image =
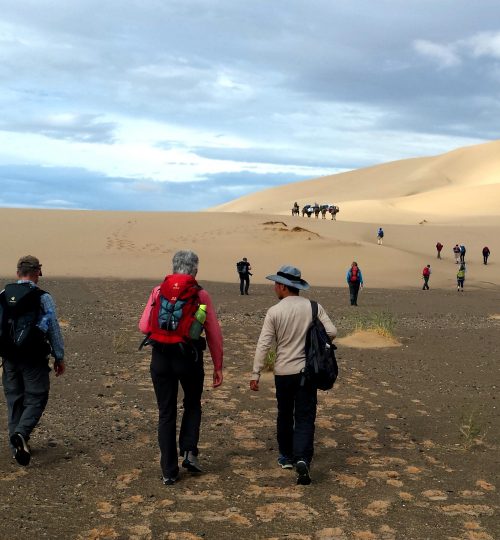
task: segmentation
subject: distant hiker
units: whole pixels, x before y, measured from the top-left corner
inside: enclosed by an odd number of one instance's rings
[[[490,251],[488,247],[486,246],[482,249],[483,261],[484,265],[487,265],[488,258],[490,254]]]
[[[464,285],[466,270],[466,266],[463,262],[460,266],[459,270],[457,273],[457,291],[464,291]]]
[[[202,472],[197,458],[201,419],[201,398],[204,380],[203,352],[208,344],[213,364],[213,388],[220,386],[223,380],[223,346],[221,329],[209,294],[199,286],[195,278],[198,273],[199,258],[193,251],[178,251],[172,258],[172,275],[167,275],[164,281],[152,290],[139,323],[139,330],[147,336],[142,344],[152,344],[152,354],[150,370],[159,411],[158,438],[161,455],[160,461],[164,485],[173,485],[179,477],[178,454],[176,447],[176,429],[178,385],[181,384],[184,393],[182,419],[179,436],[179,445],[182,467],[193,473]],[[205,330],[206,339],[200,335]]]
[[[300,213],[300,211],[299,206],[297,202],[295,202],[292,209],[292,216],[297,215],[297,217]]]
[[[332,221],[333,220],[336,220],[336,214],[340,211],[338,206],[334,205],[329,205],[328,210],[330,212]]]
[[[250,282],[251,271],[251,266],[246,257],[245,256],[242,260],[236,263],[236,266],[240,281],[240,295],[248,295],[249,288]]]
[[[0,294],[0,355],[3,359],[3,368],[2,379],[7,407],[9,439],[14,458],[21,466],[27,466],[31,458],[31,452],[28,443],[31,433],[38,423],[46,407],[48,401],[50,385],[48,364],[50,354],[54,357],[54,371],[57,377],[65,372],[64,353],[64,342],[57,317],[55,304],[51,295],[39,288],[37,284],[42,274],[42,265],[36,257],[29,255],[20,258],[17,264],[17,282],[8,284]]]
[[[347,270],[346,278],[349,288],[351,306],[357,306],[357,300],[360,287],[363,287],[363,279],[361,271],[358,266],[357,262],[353,261],[348,271]]]
[[[378,245],[382,245],[383,242],[384,232],[381,226],[378,230],[377,235],[377,241]]]
[[[460,263],[465,263],[465,259],[466,249],[464,245],[460,245]]]
[[[314,451],[314,436],[317,401],[317,388],[309,379],[302,377],[305,364],[305,348],[306,334],[312,321],[312,309],[310,300],[299,296],[300,290],[309,290],[309,284],[301,278],[301,272],[297,267],[284,265],[280,268],[276,275],[270,275],[265,278],[274,282],[274,291],[279,301],[267,311],[256,349],[250,386],[251,390],[258,391],[260,374],[271,346],[276,342],[275,383],[278,410],[277,423],[277,438],[279,451],[278,464],[284,469],[297,469],[297,484],[306,485],[311,484],[310,467]],[[320,304],[318,304],[318,318],[324,326],[327,333],[332,340],[336,336],[337,330]]]
[[[428,284],[431,273],[431,267],[429,263],[423,270],[422,273],[424,284],[422,288],[424,290],[429,290],[429,286]]]
[[[460,260],[460,247],[457,243],[453,248],[453,251],[455,259],[456,264],[459,264]]]
[[[313,206],[309,204],[306,204],[302,209],[302,216],[303,218],[306,214],[308,218],[310,218],[314,210]]]
[[[443,244],[441,242],[437,242],[436,246],[437,254],[437,258],[440,259],[441,259],[441,252],[443,248]]]

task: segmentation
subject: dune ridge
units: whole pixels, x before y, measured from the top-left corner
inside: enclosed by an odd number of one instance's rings
[[[425,219],[437,223],[459,223],[463,219],[491,216],[500,219],[500,140],[483,144],[462,148],[438,156],[402,160],[272,188],[245,196],[208,210],[210,211],[289,214],[291,207],[296,200],[300,206],[313,203],[336,203],[341,209],[338,219],[351,221],[413,224]]]

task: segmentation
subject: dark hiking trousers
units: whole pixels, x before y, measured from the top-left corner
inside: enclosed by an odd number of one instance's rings
[[[360,281],[355,281],[357,282],[349,282],[349,286],[350,300],[351,305],[357,305],[357,299],[359,291],[360,285]]]
[[[429,286],[428,284],[429,280],[429,276],[423,276],[424,282],[424,284],[422,288],[424,290],[429,290]]]
[[[249,274],[247,274],[239,273],[240,283],[240,293],[241,295],[246,294],[248,294],[250,279]]]
[[[301,387],[302,373],[290,375],[275,375],[276,396],[278,408],[277,425],[277,440],[280,454],[295,461],[304,460],[308,463],[312,461],[314,450],[314,439],[317,398],[317,389],[307,382]]]
[[[204,380],[203,357],[202,351],[195,349],[188,345],[182,346],[176,345],[157,345],[153,347],[150,371],[159,409],[158,440],[161,453],[161,467],[163,476],[172,478],[176,477],[179,471],[178,464],[178,454],[176,444],[176,431],[178,387],[180,382],[184,393],[183,404],[183,412],[179,437],[179,448],[181,456],[185,451],[192,451],[194,455],[198,455],[198,447],[201,419],[201,398]]]
[[[20,433],[28,441],[31,433],[39,421],[47,405],[50,386],[48,359],[30,362],[4,359],[2,378],[7,407],[9,438],[15,433]]]

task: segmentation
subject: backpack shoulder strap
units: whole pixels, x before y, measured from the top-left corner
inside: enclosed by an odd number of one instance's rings
[[[318,313],[318,304],[316,301],[312,300],[310,300],[312,311],[312,316],[313,322],[317,319]]]

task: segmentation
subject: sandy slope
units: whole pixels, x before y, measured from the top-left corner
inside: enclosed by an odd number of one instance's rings
[[[313,285],[343,285],[346,270],[352,260],[357,260],[363,271],[367,287],[419,287],[421,282],[420,271],[425,264],[432,263],[431,286],[453,287],[456,269],[452,261],[451,246],[462,241],[468,246],[469,266],[467,285],[486,287],[500,284],[500,225],[466,227],[422,225],[387,225],[383,247],[376,244],[376,226],[372,224],[253,214],[213,213],[149,213],[51,211],[2,209],[0,213],[0,226],[2,231],[16,231],[15,234],[5,234],[3,240],[4,254],[0,260],[0,276],[13,275],[18,257],[28,253],[41,257],[46,276],[158,278],[169,270],[172,254],[179,249],[191,248],[201,256],[199,279],[229,282],[237,280],[235,262],[246,255],[252,264],[255,282],[265,283],[265,275],[275,272],[283,263],[295,264],[302,269],[304,277]],[[483,266],[480,252],[484,243],[488,243],[492,253],[489,266]],[[436,261],[434,245],[438,239],[444,244],[444,260]]]
[[[302,269],[304,277],[314,285],[344,286],[345,272],[353,259],[360,263],[368,287],[420,287],[422,266],[432,263],[431,287],[453,287],[456,273],[451,252],[453,244],[463,243],[467,246],[469,263],[466,287],[492,287],[500,283],[500,141],[462,149],[436,157],[405,160],[324,178],[282,186],[243,197],[208,212],[182,213],[64,211],[0,209],[0,226],[3,233],[3,254],[0,260],[0,276],[13,275],[18,257],[29,253],[41,257],[47,276],[159,278],[170,270],[170,261],[175,250],[188,248],[197,251],[201,258],[199,279],[228,282],[237,281],[235,262],[245,255],[253,266],[255,282],[265,283],[265,275],[275,272],[282,264],[294,264]],[[295,200],[301,204],[315,201],[334,202],[342,207],[337,221],[291,217],[289,210]],[[487,244],[492,253],[488,267],[482,264],[481,249]],[[444,260],[436,261],[434,246],[438,240],[444,244]],[[385,226],[384,246],[377,246],[375,236],[379,225]]]
[[[500,140],[489,143],[460,149],[439,156],[398,161],[358,170],[278,187],[252,194],[216,207],[213,211],[254,212],[288,214],[295,200],[301,206],[313,203],[335,203],[342,209],[338,219],[351,221],[416,224],[425,219],[434,223],[460,223],[471,218],[477,220],[486,216],[494,216],[500,224]]]

